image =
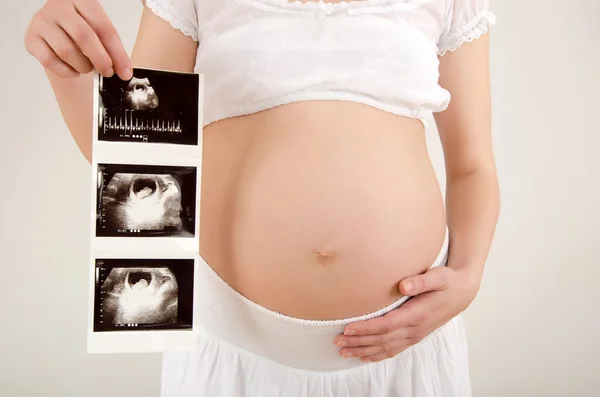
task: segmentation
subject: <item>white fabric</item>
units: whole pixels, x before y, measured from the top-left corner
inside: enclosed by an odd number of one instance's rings
[[[195,5],[197,1],[181,0],[141,0],[143,4],[149,7],[156,15],[169,22],[173,28],[179,30],[186,35],[191,37],[193,40],[198,41],[198,22]]]
[[[490,0],[360,0],[334,3],[286,0],[147,0],[147,5],[173,26],[199,42],[195,71],[204,74],[204,126],[221,119],[259,112],[279,105],[308,100],[343,100],[366,104],[397,115],[425,120],[431,113],[444,110],[449,105],[450,93],[438,85],[438,57],[455,50],[463,43],[481,37],[496,20],[488,5]]]
[[[437,330],[424,340],[391,359],[367,364],[356,368],[331,372],[319,372],[294,369],[238,348],[210,334],[203,334],[198,349],[192,353],[167,353],[164,359],[161,397],[472,397],[468,367],[468,358],[463,319],[459,316]],[[281,338],[293,338],[294,335],[281,334]]]
[[[200,258],[198,292],[194,313],[202,325],[197,347],[193,352],[169,352],[164,354],[162,385],[162,397],[406,397],[471,397],[467,346],[462,317],[458,316],[428,336],[424,340],[392,358],[380,362],[364,363],[357,359],[342,358],[333,341],[348,323],[383,315],[406,301],[403,297],[383,309],[359,317],[327,321],[307,320],[289,317],[272,311],[249,300],[232,288]],[[447,231],[443,247],[432,267],[446,265],[449,241]]]

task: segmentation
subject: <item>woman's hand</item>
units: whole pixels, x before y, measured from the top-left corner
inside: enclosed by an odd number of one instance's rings
[[[404,295],[415,296],[398,308],[380,317],[350,324],[345,327],[344,334],[336,337],[334,341],[336,345],[341,346],[340,354],[347,357],[359,358],[364,361],[378,361],[395,356],[411,346],[419,342],[434,331],[465,310],[474,299],[479,288],[480,280],[464,270],[455,270],[446,266],[431,269],[423,274],[406,278],[399,283],[400,292]]]
[[[98,0],[48,0],[44,6],[35,13],[26,31],[24,39],[25,46],[28,52],[40,61],[46,69],[64,77],[75,77],[95,71],[110,78],[115,72],[124,80],[132,78],[132,68],[129,57],[115,28],[103,9]]]

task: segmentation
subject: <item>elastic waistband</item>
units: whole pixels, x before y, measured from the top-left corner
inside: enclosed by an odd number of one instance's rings
[[[270,310],[250,300],[235,290],[220,277],[203,259],[199,258],[199,274],[197,285],[197,297],[195,314],[201,327],[201,333],[206,332],[213,337],[252,353],[290,367],[312,371],[335,371],[367,365],[359,360],[342,358],[339,354],[339,349],[334,343],[334,338],[341,333],[347,324],[380,316],[402,305],[410,297],[402,297],[391,304],[374,312],[355,317],[335,320],[310,320],[291,317]],[[449,245],[448,228],[446,233],[443,245],[436,259],[430,268],[446,265]]]

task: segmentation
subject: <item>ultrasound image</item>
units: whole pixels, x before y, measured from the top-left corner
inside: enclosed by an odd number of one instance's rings
[[[148,78],[141,78],[133,77],[125,87],[123,94],[123,105],[127,108],[135,110],[145,110],[156,109],[158,106],[158,97],[153,87]]]
[[[196,167],[98,164],[98,189],[96,235],[100,237],[132,236],[155,237],[191,237],[195,236],[196,214],[197,171]]]
[[[193,259],[96,259],[94,318],[94,331],[162,330],[191,329],[193,312],[193,281],[194,263]]]
[[[200,105],[198,100],[199,78],[198,74],[161,71],[135,68],[133,78],[128,81],[123,81],[117,75],[107,78],[99,75],[99,121],[98,139],[104,141],[166,143],[188,145],[198,145],[199,127],[198,118]]]

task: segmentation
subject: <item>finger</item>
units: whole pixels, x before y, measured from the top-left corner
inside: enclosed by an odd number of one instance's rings
[[[37,35],[27,40],[27,51],[38,60],[42,64],[44,68],[62,77],[70,78],[79,76],[79,73],[61,60],[54,52],[47,42]]]
[[[404,339],[401,344],[392,351],[381,350],[371,355],[367,354],[359,357],[361,361],[366,362],[376,362],[385,360],[393,357],[403,352],[411,346],[416,343],[408,339]]]
[[[362,358],[368,356],[372,356],[377,355],[382,353],[386,354],[393,355],[393,350],[390,345],[378,346],[366,346],[349,349],[345,348],[340,350],[339,354],[344,358]]]
[[[386,339],[390,334],[375,334],[377,335],[353,336],[349,336],[339,335],[334,339],[334,343],[339,347],[352,347],[367,346],[382,345],[386,343]]]
[[[438,290],[442,290],[447,287],[448,279],[448,272],[451,270],[446,267],[440,267],[436,268],[433,268],[422,274],[408,277],[402,280],[399,284],[399,289],[402,294],[408,296],[413,296],[430,291]]]
[[[124,47],[121,39],[116,29],[110,20],[108,16],[98,1],[80,0],[75,1],[76,10],[81,16],[95,32],[112,60],[112,64],[114,69],[121,79],[128,80],[132,78],[132,68],[130,59]]]
[[[346,336],[377,335],[390,333],[396,329],[405,327],[409,324],[408,319],[411,313],[402,306],[389,312],[382,316],[377,317],[352,323],[346,326],[343,333]]]
[[[96,33],[80,15],[74,11],[71,15],[65,16],[59,21],[60,25],[82,51],[92,64],[94,69],[99,73],[109,78],[114,74],[113,63],[110,56],[102,44]]]
[[[364,361],[380,361],[384,359],[390,358],[401,353],[409,347],[418,343],[425,337],[424,329],[417,327],[413,327],[398,331],[390,338],[390,342],[382,344],[378,346],[351,347],[341,349],[341,354],[349,354],[353,357],[357,357]]]
[[[334,343],[339,347],[343,348],[345,347],[349,348],[371,346],[381,346],[389,344],[391,340],[400,339],[406,337],[408,334],[407,328],[398,328],[392,332],[360,336],[351,336],[339,335],[334,339]]]
[[[73,42],[64,30],[54,24],[48,24],[46,28],[42,32],[41,36],[52,49],[57,56],[66,64],[79,73],[84,74],[90,72],[93,68],[86,56],[81,51]]]

